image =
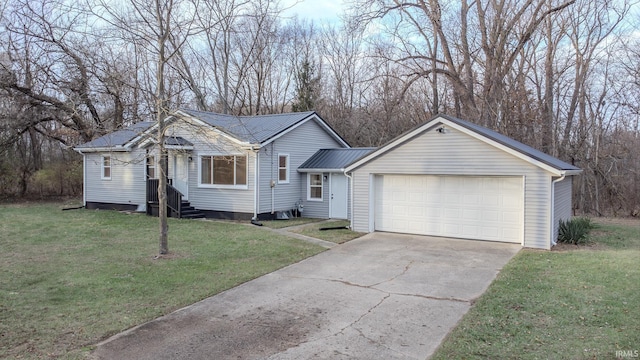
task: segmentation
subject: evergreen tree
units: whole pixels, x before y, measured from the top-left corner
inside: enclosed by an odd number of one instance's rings
[[[315,74],[315,66],[307,59],[302,61],[296,75],[296,93],[297,91],[296,99],[292,105],[292,111],[297,112],[310,111],[315,109],[315,103],[318,96],[320,79]]]

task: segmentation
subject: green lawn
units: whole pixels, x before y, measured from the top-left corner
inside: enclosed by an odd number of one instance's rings
[[[170,257],[154,260],[157,250],[157,219],[138,214],[125,214],[113,211],[80,210],[62,211],[60,204],[31,204],[27,205],[0,205],[0,358],[83,358],[92,345],[112,335],[294,262],[323,251],[321,247],[278,235],[260,228],[232,223],[169,219],[170,239]]]
[[[640,221],[629,225],[601,225],[591,233],[592,246],[577,248],[570,247],[562,251],[547,251],[523,250],[504,268],[485,294],[479,299],[438,350],[433,359],[449,359],[453,358],[476,359],[615,359],[617,350],[640,351]]]

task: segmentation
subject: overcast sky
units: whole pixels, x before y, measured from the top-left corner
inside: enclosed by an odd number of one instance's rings
[[[282,0],[283,7],[288,7],[297,2],[297,4],[292,6],[291,8],[285,11],[284,16],[292,16],[296,14],[301,18],[306,18],[315,22],[337,22],[339,21],[338,17],[341,13],[343,9],[343,0]]]

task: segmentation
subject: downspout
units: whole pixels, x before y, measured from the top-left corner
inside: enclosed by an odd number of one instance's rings
[[[270,174],[271,180],[270,178],[271,196],[271,214],[275,214],[275,192],[274,161],[274,155],[275,157],[274,149],[274,145],[275,141],[274,140],[271,144],[271,169]]]
[[[87,168],[86,164],[87,162],[85,153],[82,153],[83,159],[83,205],[86,209],[86,190],[87,172]]]
[[[563,171],[562,176],[557,179],[552,181],[551,188],[551,222],[550,220],[551,226],[550,230],[551,238],[551,246],[555,246],[557,243],[556,238],[554,238],[555,215],[555,184],[565,179],[566,175]]]
[[[350,207],[349,205],[350,211],[349,217],[350,223],[350,229],[353,230],[353,225],[354,227],[353,220],[354,201],[353,194],[353,180],[352,175],[350,175],[346,172],[343,174],[347,177],[349,186],[349,193]]]
[[[259,177],[259,153],[260,149],[255,150],[253,146],[252,145],[251,150],[252,151],[253,151],[255,156],[254,163],[255,168],[254,171],[254,204],[253,208],[254,208],[253,220],[257,221],[259,219],[257,218],[258,212],[258,197],[259,181],[258,183]]]

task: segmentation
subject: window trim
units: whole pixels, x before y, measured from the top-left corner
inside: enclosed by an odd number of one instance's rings
[[[145,156],[144,165],[144,178],[145,180],[150,179],[158,179],[157,175],[158,165],[158,164],[156,160],[156,156],[152,154],[148,154]],[[149,177],[148,170],[150,166],[154,169],[154,177]],[[151,159],[153,160],[150,164],[149,160]]]
[[[101,179],[104,180],[111,180],[112,178],[113,164],[111,155],[102,155],[101,158]],[[105,176],[105,169],[108,168],[109,170],[109,176]],[[107,160],[108,158],[109,165],[105,167],[105,160]]]
[[[198,172],[198,187],[201,188],[233,189],[238,189],[245,190],[249,189],[249,155],[245,153],[234,153],[230,154],[216,153],[202,153],[197,156],[198,162],[197,166]],[[236,161],[236,157],[246,157],[245,168],[245,180],[246,184],[236,185],[214,184],[202,183],[202,157],[214,157],[217,156],[234,156],[234,180],[235,182]]]
[[[278,184],[289,184],[290,182],[290,155],[287,153],[278,153],[278,161],[277,165],[278,169],[277,173],[278,175],[277,180],[278,178]],[[284,168],[280,167],[280,160],[281,156],[286,158],[286,163]],[[281,181],[280,176],[280,171],[284,169],[286,172],[286,179]]]
[[[324,174],[322,173],[308,173],[307,176],[307,200],[310,201],[323,202],[324,200]],[[312,187],[311,180],[314,175],[319,175],[320,177],[320,185],[313,185],[313,187],[320,187],[321,191],[320,196],[319,198],[315,198],[311,197],[311,189]]]

